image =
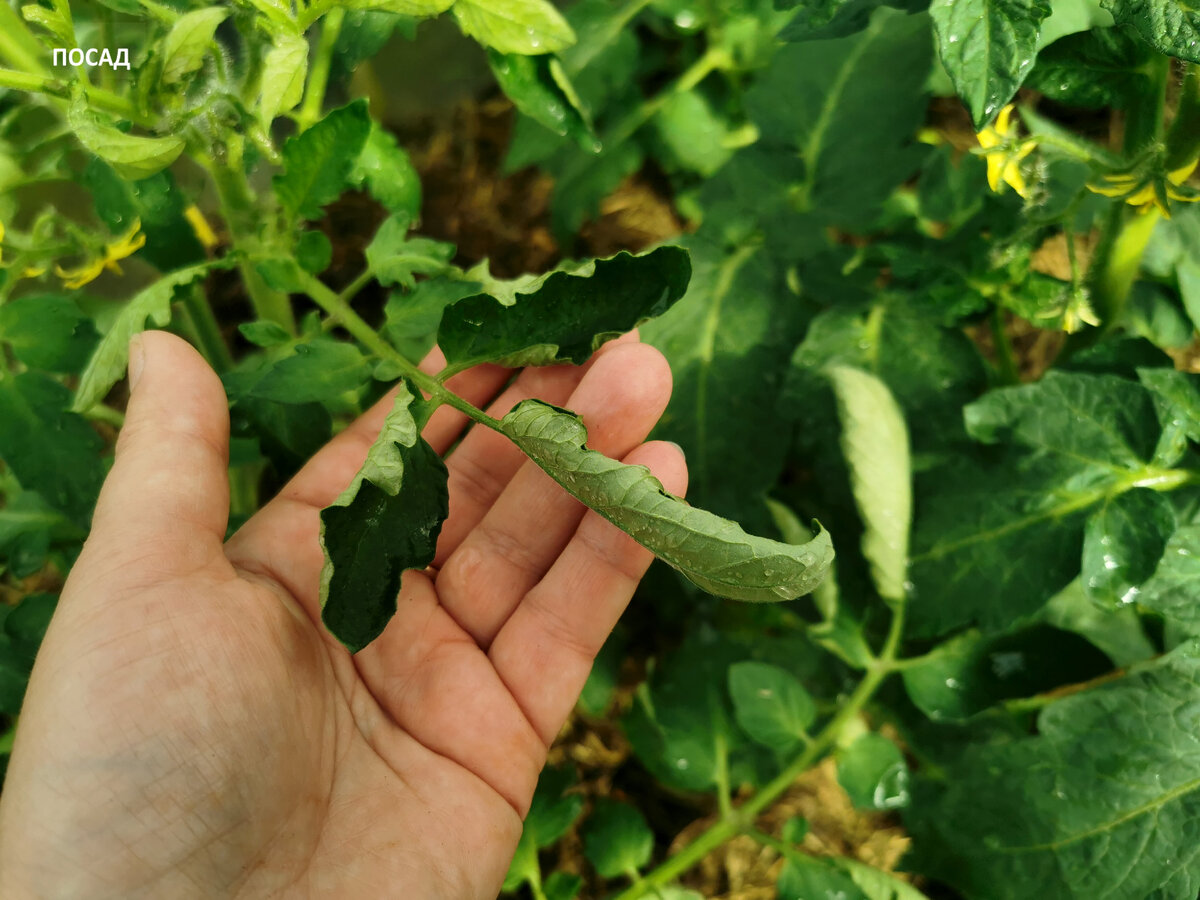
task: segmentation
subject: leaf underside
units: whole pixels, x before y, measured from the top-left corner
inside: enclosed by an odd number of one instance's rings
[[[579,416],[536,400],[528,400],[519,404],[500,421],[503,432],[566,490],[709,593],[743,601],[768,602],[792,599],[812,591],[821,581],[835,556],[828,533],[821,529],[810,542],[797,546],[749,535],[736,524],[690,505],[666,492],[659,481],[645,467],[625,465],[586,447],[587,431]]]

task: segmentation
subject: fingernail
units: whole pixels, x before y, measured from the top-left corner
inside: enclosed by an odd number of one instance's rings
[[[145,353],[143,345],[143,335],[139,333],[132,337],[129,344],[129,354],[128,375],[131,393],[135,390],[143,372],[145,360]]]
[[[682,458],[686,461],[687,458],[686,453],[681,445],[675,442],[671,441],[664,442],[674,447],[678,450]]]

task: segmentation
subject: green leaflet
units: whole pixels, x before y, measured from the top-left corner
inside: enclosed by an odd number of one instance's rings
[[[164,83],[171,84],[180,81],[200,68],[213,40],[216,29],[229,14],[229,9],[215,6],[190,11],[179,17],[164,39],[162,47],[163,64],[161,78]]]
[[[407,214],[399,213],[391,216],[383,222],[365,251],[367,262],[377,280],[384,285],[401,284],[410,291],[416,288],[416,274],[437,275],[449,270],[449,262],[454,253],[453,245],[427,238],[410,236],[409,231],[412,223]]]
[[[457,371],[481,362],[497,361],[512,366],[584,363],[601,344],[668,310],[684,293],[692,271],[688,253],[680,247],[662,247],[638,257],[624,251],[608,259],[595,261],[593,271],[576,274],[558,271],[535,283],[535,291],[517,295],[515,304],[508,306],[485,292],[459,301],[445,309],[437,339],[451,369]]]
[[[1150,48],[1124,29],[1106,28],[1068,36],[1042,49],[1026,83],[1054,100],[1076,106],[1091,107],[1113,106],[1125,109],[1133,99],[1145,93],[1148,83],[1146,64],[1151,56]]]
[[[789,860],[781,872],[777,887],[779,900],[866,900],[927,900],[924,894],[907,883],[886,872],[848,858],[824,858],[800,856]]]
[[[394,136],[373,120],[361,153],[348,178],[350,184],[361,189],[365,189],[394,216],[407,218],[410,222],[417,220],[421,214],[422,193],[419,176],[408,155],[398,144]]]
[[[987,639],[975,631],[964,632],[938,645],[934,650],[901,672],[908,697],[933,721],[963,721],[1006,700],[1030,697],[1073,683],[1102,675],[1113,668],[1110,659],[1087,638],[1046,624],[1038,624]],[[1088,609],[1097,610],[1094,605],[1085,600]]]
[[[342,494],[321,513],[320,542],[326,558],[321,577],[322,618],[326,626],[353,654],[380,635],[396,611],[397,596],[404,570],[425,568],[434,559],[437,537],[448,510],[447,470],[439,455],[421,438],[412,410],[415,394],[403,383],[390,412],[360,471]]]
[[[124,374],[128,361],[128,345],[132,336],[145,330],[148,319],[154,326],[163,327],[170,321],[172,300],[176,289],[190,284],[207,273],[213,264],[204,263],[166,274],[136,295],[127,303],[99,344],[82,374],[71,409],[78,412],[86,411],[103,399],[110,389]]]
[[[1163,494],[1147,488],[1136,488],[1108,500],[1090,516],[1085,527],[1081,575],[1085,594],[1101,604],[1129,604],[1137,599],[1140,585],[1153,574],[1176,527],[1176,515],[1169,500]]]
[[[585,855],[602,878],[615,878],[639,870],[649,862],[654,844],[654,836],[641,812],[633,806],[601,797],[585,823],[583,839]]]
[[[537,855],[538,850],[555,842],[579,817],[583,809],[583,797],[579,794],[567,794],[566,791],[574,785],[575,779],[570,767],[556,768],[547,767],[541,773],[528,813],[525,818],[520,840],[503,885],[505,891],[514,891],[527,881],[540,880],[540,867]]]
[[[903,808],[909,801],[909,772],[900,748],[890,740],[876,732],[860,735],[851,745],[837,752],[838,781],[857,808],[879,810]]]
[[[1103,7],[1111,12],[1117,24],[1131,26],[1148,43],[1163,54],[1194,62],[1200,61],[1200,16],[1194,8],[1178,0],[1102,0]]]
[[[976,130],[981,130],[1014,95],[1032,67],[1037,53],[1039,24],[1051,11],[1045,0],[934,0],[930,7],[942,62],[971,114]]]
[[[22,491],[15,494],[7,493],[4,507],[0,509],[0,561],[6,561],[9,569],[18,579],[32,574],[42,567],[52,542],[69,539],[82,540],[87,533],[71,523],[64,514],[51,506],[35,491]]]
[[[586,448],[587,429],[576,415],[535,400],[527,400],[519,404],[500,421],[501,430],[568,492],[627,533],[704,590],[719,596],[753,602],[769,602],[791,599],[810,592],[821,581],[833,560],[833,548],[828,533],[821,529],[809,543],[796,546],[749,535],[734,523],[691,506],[664,491],[660,482],[643,467],[625,465]]]
[[[964,409],[964,420],[975,439],[1005,446],[972,458],[968,451],[917,479],[917,508],[909,575],[916,588],[909,607],[914,633],[933,635],[974,620],[989,630],[999,629],[1040,607],[1079,573],[1086,516],[1114,497],[1143,486],[1166,491],[1180,486],[1188,477],[1182,470],[1164,470],[1150,463],[1161,432],[1150,392],[1135,382],[1113,376],[1051,372],[1037,383],[993,391]]]
[[[358,390],[370,377],[370,365],[356,346],[350,343],[321,338],[297,345],[294,354],[275,361],[264,367],[261,377],[248,388],[244,395],[289,404],[330,401],[348,392]]]
[[[1200,594],[1200,525],[1188,524],[1180,528],[1171,536],[1151,578],[1144,582],[1136,596],[1137,603],[1144,607],[1157,611],[1189,635],[1200,635],[1200,605],[1196,602]]]
[[[412,17],[430,17],[438,15],[450,8],[455,0],[349,0],[343,4],[349,9],[370,10],[380,10]]]
[[[170,170],[164,170],[150,177],[131,182],[122,178],[104,161],[94,158],[85,166],[81,180],[91,193],[96,213],[114,235],[124,233],[135,219],[139,221],[147,242],[137,255],[164,273],[204,261],[206,254],[185,214],[188,204]]]
[[[419,281],[411,292],[394,291],[390,295],[384,307],[385,319],[383,335],[408,359],[422,359],[434,343],[444,309],[450,304],[476,293],[480,285],[476,282],[459,280],[447,277],[436,276]]]
[[[82,145],[109,164],[123,177],[132,180],[150,177],[173,163],[186,146],[184,140],[178,136],[147,137],[128,134],[108,125],[98,123],[87,110],[73,103],[68,114],[68,122]]]
[[[690,495],[695,502],[722,515],[741,519],[761,513],[761,496],[777,479],[791,435],[778,425],[776,406],[770,401],[746,402],[747,398],[769,398],[777,395],[800,324],[801,309],[759,245],[748,244],[729,253],[719,241],[698,235],[687,241],[695,271],[688,292],[673,308],[641,329],[643,339],[661,350],[671,364],[675,389],[654,436],[679,443],[688,455]]]
[[[796,677],[781,667],[756,661],[741,661],[729,667],[728,684],[737,723],[755,742],[786,752],[808,736],[807,730],[816,718],[815,702]]]
[[[23,487],[38,494],[77,523],[86,523],[103,479],[104,467],[99,457],[103,442],[86,420],[67,409],[70,398],[68,389],[43,373],[29,372],[6,375],[0,382],[0,457]]]
[[[455,0],[452,9],[463,32],[498,52],[533,55],[560,52],[575,42],[575,35],[570,26],[554,6],[546,0]]]
[[[933,58],[928,18],[879,8],[865,30],[856,35],[834,40],[793,44],[780,49],[745,97],[746,108],[767,143],[784,146],[800,155],[805,171],[789,202],[827,222],[851,229],[869,228],[878,217],[882,204],[895,188],[919,168],[924,151],[912,138],[922,123],[926,108],[925,83]],[[755,200],[763,204],[767,198],[759,195]],[[778,183],[768,190],[779,192]]]
[[[287,140],[282,150],[284,171],[273,178],[274,190],[285,210],[304,219],[314,219],[320,216],[322,207],[339,196],[368,136],[370,123],[366,101],[357,101],[332,111],[306,131]]]
[[[265,56],[260,80],[259,99],[259,118],[264,128],[269,128],[270,124],[277,116],[294,108],[301,100],[308,67],[309,44],[303,35],[280,30],[273,35],[273,45]]]
[[[703,94],[695,89],[672,94],[654,117],[655,134],[668,154],[668,160],[685,169],[710,177],[730,158],[733,152],[728,145],[731,134],[727,120],[716,111]]]
[[[518,109],[561,137],[568,137],[593,154],[600,151],[600,145],[581,109],[579,100],[561,64],[555,57],[548,55],[531,56],[519,54],[503,54],[489,49],[488,56],[489,64],[501,88]]]
[[[1036,737],[968,748],[936,784],[922,783],[905,821],[914,838],[918,868],[980,900],[1027,900],[1032,897],[1078,898],[1115,897],[1193,900],[1200,882],[1195,823],[1200,812],[1200,693],[1200,646],[1192,642],[1116,681],[1055,702],[1039,715]]]
[[[8,302],[0,307],[0,341],[8,344],[17,358],[28,367],[55,372],[78,372],[90,356],[99,339],[92,320],[83,313],[71,295],[49,293],[27,295]]]
[[[873,579],[881,597],[892,604],[902,602],[906,595],[909,532],[912,516],[912,497],[908,434],[903,415],[885,384],[870,374],[850,367],[838,366],[828,371],[837,399],[842,428],[841,446],[850,475],[852,489],[864,526],[862,542],[863,553],[870,564]]]

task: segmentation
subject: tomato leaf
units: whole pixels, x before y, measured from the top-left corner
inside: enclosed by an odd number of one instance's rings
[[[8,344],[17,358],[28,367],[54,372],[78,372],[89,358],[100,337],[91,320],[82,312],[73,297],[65,294],[32,294],[12,300],[0,307],[0,340]]]
[[[530,292],[515,294],[513,303],[507,306],[497,297],[483,293],[458,301],[444,310],[437,340],[451,368],[457,371],[486,360],[512,366],[584,363],[603,343],[666,311],[684,294],[691,272],[688,253],[679,247],[662,247],[639,257],[623,252],[585,267],[575,274],[559,271],[532,282]]]
[[[907,591],[908,540],[912,516],[912,497],[908,434],[903,415],[886,385],[874,376],[855,368],[837,365],[828,372],[837,399],[842,428],[841,446],[850,475],[852,489],[864,526],[862,550],[871,567],[872,577],[881,597],[891,603],[903,602]]]
[[[486,46],[502,53],[528,54],[533,55],[559,52],[575,42],[575,34],[564,18],[548,0],[455,0],[452,9],[463,32]]]
[[[584,827],[584,854],[602,878],[613,878],[637,872],[649,862],[653,848],[653,834],[641,813],[632,806],[602,797],[597,802]]]
[[[131,338],[146,329],[148,321],[159,328],[165,326],[171,320],[171,303],[177,289],[185,287],[206,274],[213,264],[203,263],[166,274],[133,297],[121,311],[100,342],[81,376],[72,409],[78,412],[86,411],[102,400],[114,384],[124,375],[128,362],[128,345]]]
[[[594,153],[599,152],[600,145],[580,107],[580,102],[560,62],[550,55],[531,56],[511,53],[505,54],[489,49],[488,54],[489,64],[501,88],[518,109],[561,137],[569,137],[584,149]]]
[[[356,101],[332,111],[306,131],[288,139],[282,149],[284,173],[274,176],[274,190],[280,202],[287,211],[304,219],[318,218],[324,205],[337,198],[343,190],[348,176],[361,152],[370,130],[370,122],[366,101]]]
[[[100,460],[101,439],[84,418],[67,410],[71,395],[66,388],[46,375],[34,372],[6,375],[0,382],[0,457],[23,487],[38,494],[77,523],[86,523],[104,477],[104,468]]]
[[[1039,24],[1051,12],[1046,0],[934,0],[930,8],[942,63],[971,114],[976,130],[981,130],[1015,94],[1032,67],[1037,54]]]
[[[163,60],[161,78],[164,84],[172,84],[180,81],[200,68],[212,44],[216,29],[229,15],[229,9],[215,6],[189,11],[178,18],[164,39],[161,50]]]
[[[448,511],[447,471],[440,457],[420,436],[412,409],[416,394],[405,385],[398,390],[395,403],[357,476],[338,498],[321,513],[320,542],[326,558],[321,577],[322,619],[332,634],[352,652],[357,652],[381,634],[395,613],[402,574],[405,570],[426,568],[434,558],[437,537]]]
[[[579,417],[536,400],[524,400],[501,420],[501,429],[530,458],[575,497],[627,533],[698,586],[718,596],[754,602],[789,600],[809,592],[821,581],[834,557],[829,535],[822,528],[810,542],[797,546],[749,535],[734,523],[691,506],[664,491],[660,482],[643,467],[625,465],[586,448],[587,431]]]
[[[1120,896],[1190,899],[1200,874],[1191,828],[1200,796],[1200,755],[1195,738],[1200,728],[1196,686],[1200,681],[1200,647],[1191,641],[1164,658],[1137,669],[1125,677],[1051,703],[1038,718],[1036,736],[968,747],[935,784],[921,784],[905,821],[914,838],[917,869],[953,885],[968,895],[1004,900],[1032,897],[1096,897],[1119,887]]]
[[[1162,54],[1194,62],[1200,62],[1200,14],[1190,5],[1179,0],[1101,0],[1101,5],[1111,12],[1116,23],[1134,28],[1139,36]]]
[[[816,706],[811,696],[791,673],[775,665],[754,661],[742,661],[730,666],[728,684],[737,724],[756,742],[780,750],[788,750],[807,737],[807,730],[816,718]]]

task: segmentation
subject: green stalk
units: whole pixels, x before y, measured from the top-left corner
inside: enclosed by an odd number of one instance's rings
[[[997,357],[999,371],[1003,384],[1008,385],[1018,384],[1020,380],[1018,368],[1012,346],[1005,327],[1004,310],[998,305],[993,305],[990,317],[990,326]]]
[[[637,900],[669,884],[701,861],[706,855],[751,827],[757,816],[789,788],[797,778],[814,765],[836,742],[845,726],[857,715],[895,668],[895,659],[903,629],[904,609],[900,605],[895,609],[884,647],[846,702],[823,729],[787,767],[728,817],[717,822],[680,851],[644,877],[640,882],[617,895],[613,900]]]
[[[321,308],[364,346],[380,358],[391,362],[437,403],[448,405],[462,412],[475,421],[497,431],[503,432],[498,421],[445,387],[435,378],[423,372],[382,338],[351,308],[345,295],[338,295],[310,273],[302,273],[303,291]]]
[[[1166,167],[1169,172],[1179,169],[1194,162],[1200,154],[1200,73],[1195,66],[1190,67],[1184,80],[1175,118],[1166,138]]]
[[[1114,203],[1104,229],[1096,257],[1088,274],[1092,292],[1093,306],[1102,323],[1101,328],[1088,335],[1090,344],[1107,333],[1121,320],[1130,291],[1138,274],[1142,257],[1161,214],[1155,206],[1141,213],[1129,210],[1123,202]]]
[[[334,7],[324,18],[318,45],[315,52],[303,101],[296,118],[299,129],[304,131],[317,121],[320,117],[324,102],[333,54],[344,19],[344,7]]]
[[[0,68],[0,87],[9,88],[26,92],[44,94],[57,100],[69,99],[70,88],[65,82],[40,74],[33,74],[13,69]],[[130,101],[113,92],[91,86],[87,91],[89,103],[92,107],[114,114],[144,127],[153,127],[154,121],[138,114],[137,110]]]
[[[0,4],[0,59],[16,68],[32,74],[45,74],[46,68],[40,60],[48,53],[30,30],[18,13],[6,1]]]
[[[234,154],[235,160],[215,161],[196,151],[196,158],[212,177],[230,233],[233,245],[239,256],[238,268],[256,314],[261,320],[277,322],[291,334],[297,333],[294,313],[288,296],[269,287],[255,269],[252,261],[261,245],[259,230],[261,215],[256,206],[246,178],[240,169],[240,153]],[[237,136],[231,134],[230,141]]]
[[[1123,148],[1127,157],[1132,157],[1140,150],[1159,138],[1162,130],[1166,90],[1170,60],[1164,56],[1158,56],[1147,67],[1148,82],[1144,93],[1126,107],[1124,142]]]
[[[615,126],[609,137],[603,140],[606,150],[622,144],[647,122],[673,97],[693,89],[712,72],[729,66],[731,62],[728,52],[722,48],[710,48],[687,69],[668,87],[653,97],[642,102]]]
[[[219,324],[201,287],[197,285],[193,285],[183,291],[182,304],[192,325],[196,340],[197,347],[216,372],[223,373],[233,366],[233,360],[220,328]]]

